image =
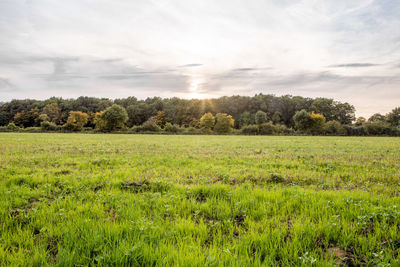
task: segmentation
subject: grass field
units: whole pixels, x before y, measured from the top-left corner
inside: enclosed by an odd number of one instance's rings
[[[400,138],[325,137],[195,136],[76,134],[31,134],[1,133],[0,139],[0,265],[83,265],[98,264],[102,266],[118,265],[133,266],[234,266],[263,265],[332,266],[337,265],[400,266]]]

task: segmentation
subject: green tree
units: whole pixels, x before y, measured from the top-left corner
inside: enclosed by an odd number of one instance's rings
[[[239,120],[239,127],[242,128],[245,126],[250,125],[251,123],[251,116],[250,112],[246,111],[242,113]]]
[[[399,126],[400,124],[400,107],[396,107],[398,108],[393,109],[390,113],[386,115],[387,121],[392,126]]]
[[[205,114],[200,118],[200,126],[204,129],[209,132],[211,132],[214,126],[215,122],[215,118],[212,114],[212,113],[209,112]]]
[[[96,128],[97,128],[103,131],[115,131],[113,130],[124,128],[126,123],[128,119],[128,115],[126,110],[122,106],[115,104],[111,105],[113,106],[107,108],[104,112],[99,113],[96,117]]]
[[[386,121],[386,117],[383,115],[379,113],[376,113],[372,115],[368,120],[368,122],[384,122]]]
[[[257,125],[261,125],[262,123],[266,123],[267,121],[267,114],[264,112],[260,110],[256,112],[255,117],[255,121]]]
[[[296,129],[305,132],[310,132],[313,126],[313,121],[311,117],[310,113],[303,109],[303,110],[296,112],[293,118],[293,121],[294,119]]]
[[[360,126],[364,124],[366,121],[367,120],[363,117],[358,117],[356,120],[355,124],[356,126]]]
[[[231,115],[229,115],[225,113],[217,113],[216,116],[216,123],[214,129],[216,132],[221,133],[227,133],[231,132],[234,125],[234,120]]]
[[[49,121],[53,122],[54,123],[59,123],[61,118],[61,110],[58,105],[58,104],[54,102],[46,105],[43,109],[42,113],[47,115],[49,117]]]
[[[271,118],[273,123],[275,124],[279,124],[281,122],[282,114],[279,112],[277,111],[273,114],[272,118]]]

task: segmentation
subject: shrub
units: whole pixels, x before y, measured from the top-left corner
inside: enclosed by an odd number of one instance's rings
[[[244,126],[241,130],[241,133],[248,135],[257,135],[259,133],[259,129],[257,125],[246,125],[248,126]]]
[[[28,127],[20,129],[20,131],[27,132],[40,132],[42,131],[41,127]]]
[[[173,133],[177,133],[181,131],[180,127],[178,125],[172,124],[168,122],[165,125],[164,130],[167,132]]]
[[[43,121],[42,123],[41,121],[40,128],[44,131],[55,131],[60,130],[60,126],[57,125],[51,122],[47,121]]]
[[[6,127],[7,130],[12,131],[16,131],[20,130],[20,127],[19,127],[12,122],[10,122]]]
[[[152,117],[147,120],[147,121],[143,123],[141,128],[139,129],[142,131],[158,132],[162,129],[158,126],[156,121],[155,118]]]
[[[345,129],[343,127],[340,123],[341,122],[335,121],[328,121],[324,126],[324,130],[323,128],[324,133],[331,135],[342,135],[346,133]]]
[[[278,134],[292,134],[294,130],[287,128],[287,126],[283,124],[278,124],[276,125],[275,126],[275,132]]]
[[[276,131],[275,126],[271,123],[273,122],[267,122],[269,123],[264,123],[260,125],[259,126],[259,134],[264,135],[270,135],[275,133]]]
[[[188,127],[186,130],[187,133],[191,134],[195,134],[199,133],[199,130],[194,127]]]
[[[364,124],[364,126],[366,130],[369,135],[380,135],[384,134],[385,128],[391,127],[388,125],[390,124],[380,121],[376,121],[374,122],[368,122]]]
[[[349,125],[344,125],[343,127],[345,131],[345,134],[351,136],[364,136],[368,134],[366,130],[363,126],[359,126],[357,127]]]

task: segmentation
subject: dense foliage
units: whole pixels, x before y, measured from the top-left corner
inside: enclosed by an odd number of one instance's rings
[[[51,98],[43,101],[35,100],[13,100],[0,105],[0,130],[5,131],[11,129],[6,127],[10,122],[21,128],[41,127],[41,130],[53,130],[76,131],[94,129],[102,131],[131,130],[135,132],[142,132],[151,131],[205,133],[228,133],[233,132],[247,134],[329,134],[352,135],[399,135],[398,127],[400,123],[400,108],[396,108],[387,115],[375,114],[367,120],[361,117],[356,120],[354,107],[348,103],[343,103],[325,98],[319,98],[315,99],[289,95],[281,96],[259,94],[252,97],[246,96],[235,96],[201,100],[197,99],[188,100],[177,98],[170,98],[164,99],[156,97],[139,100],[134,97],[113,100],[90,97],[81,97],[74,99]],[[224,120],[221,116],[218,124],[218,114],[226,114],[230,120]],[[73,125],[78,113],[81,117],[79,125]],[[165,128],[168,122],[168,129]]]

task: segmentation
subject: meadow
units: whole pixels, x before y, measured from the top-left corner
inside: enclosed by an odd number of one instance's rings
[[[276,266],[400,266],[400,138],[376,137],[253,136],[222,136],[90,134],[0,133],[0,266],[43,266],[48,265],[71,266],[99,265],[104,266]]]

